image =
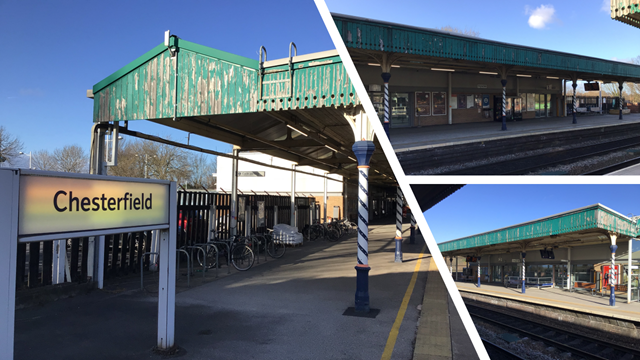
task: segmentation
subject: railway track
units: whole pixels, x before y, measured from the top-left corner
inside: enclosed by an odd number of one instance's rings
[[[491,360],[523,360],[525,359],[495,344],[485,339],[482,339],[484,345]]]
[[[623,140],[556,151],[541,155],[535,155],[517,158],[474,167],[471,167],[444,173],[450,175],[464,174],[469,175],[522,175],[539,171],[556,166],[570,164],[583,160],[606,155],[617,152],[640,147],[640,137],[634,137]],[[606,167],[598,170],[601,174],[610,172],[615,170],[610,170]],[[625,166],[616,164],[620,169]]]
[[[518,168],[505,170],[503,165],[510,161],[505,160],[521,153],[520,159],[526,160],[529,155],[534,155],[527,159],[539,158],[543,160],[559,152],[553,149],[585,149],[605,146],[616,147],[631,138],[636,138],[640,131],[640,122],[634,124],[541,134],[511,138],[501,138],[485,142],[481,141],[422,149],[408,150],[397,153],[398,159],[406,174],[410,175],[443,174],[461,174],[472,175],[489,174],[494,175],[503,174],[493,169],[489,171],[479,169],[497,165],[499,169],[508,173],[517,172]],[[470,165],[463,169],[464,164],[473,164],[475,161],[478,166]],[[528,167],[526,163],[519,166],[522,170]]]
[[[627,160],[605,167],[586,173],[583,175],[603,175],[635,165],[640,164],[640,156],[632,159]]]
[[[546,344],[564,352],[568,352],[572,354],[572,358],[583,359],[612,360],[635,360],[640,359],[640,351],[633,349],[613,344],[594,338],[576,334],[559,328],[514,316],[467,304],[467,307],[474,321],[481,321],[527,337],[535,340],[542,341]]]

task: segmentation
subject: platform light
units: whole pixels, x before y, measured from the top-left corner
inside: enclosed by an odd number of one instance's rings
[[[533,76],[530,75],[522,74],[517,74],[517,77],[525,77],[529,78]]]
[[[431,68],[432,71],[442,71],[451,72],[455,72],[455,70],[453,69],[436,68]]]
[[[339,152],[337,150],[327,145],[324,145],[325,147],[335,152]]]
[[[326,136],[321,133],[318,133],[319,136],[325,139],[328,139]]]
[[[559,77],[548,76],[545,78],[550,79],[559,79]]]
[[[307,134],[295,128],[288,124],[287,123],[287,127],[293,130],[294,130],[299,133],[305,136],[309,136]]]
[[[400,68],[400,65],[391,65],[391,68]]]
[[[375,172],[379,174],[380,172],[379,171],[374,169]]]
[[[498,75],[498,73],[494,72],[487,72],[481,71],[478,73],[482,74],[493,75]]]
[[[357,161],[356,162],[358,161],[354,158],[349,156],[348,158],[353,161]]]
[[[380,64],[374,63],[368,63],[369,66],[382,66]]]

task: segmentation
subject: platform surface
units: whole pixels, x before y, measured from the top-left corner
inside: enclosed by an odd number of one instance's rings
[[[549,306],[559,307],[563,309],[595,313],[599,315],[636,321],[640,321],[640,303],[636,302],[626,304],[626,297],[616,297],[616,307],[609,306],[609,299],[608,295],[601,296],[600,294],[593,295],[585,292],[570,292],[566,290],[554,288],[542,288],[528,287],[523,295],[520,289],[512,287],[507,288],[501,285],[495,284],[482,284],[479,289],[475,283],[467,282],[456,282],[458,289],[462,292],[466,291],[512,299],[517,300],[521,300]]]
[[[381,309],[376,318],[342,316],[343,312],[354,303],[355,286],[356,240],[354,236],[336,243],[317,241],[295,248],[289,248],[283,258],[261,263],[248,271],[223,276],[227,269],[223,266],[219,280],[199,284],[195,281],[188,290],[184,285],[184,277],[179,280],[179,291],[176,296],[176,344],[185,350],[180,359],[380,359],[415,270],[418,258],[422,257],[415,284],[399,328],[391,359],[412,359],[419,315],[418,305],[422,305],[430,259],[422,239],[418,238],[415,245],[408,244],[409,231],[405,231],[404,263],[394,263],[394,243],[395,225],[370,225],[369,258],[370,270],[369,285],[371,308]],[[104,290],[16,311],[15,359],[42,359],[51,357],[69,359],[160,359],[150,352],[156,341],[157,295],[139,290],[139,278],[133,277],[126,281],[108,285]],[[476,351],[463,345],[467,334],[458,332],[453,338],[450,352],[463,352],[453,359],[471,359]],[[148,289],[152,289],[158,275],[144,278]],[[436,325],[441,326],[450,318],[457,319],[454,311],[452,316],[444,318]],[[438,272],[430,272],[429,278],[437,281]],[[446,292],[435,282],[435,289]]]
[[[462,144],[472,142],[485,141],[555,132],[581,130],[596,127],[621,125],[640,122],[640,113],[623,115],[623,120],[619,120],[617,115],[578,115],[577,124],[572,124],[572,117],[560,117],[529,119],[507,123],[507,131],[501,131],[501,122],[488,122],[403,128],[390,128],[390,137],[393,148],[398,153],[407,151]]]
[[[630,166],[626,168],[618,170],[614,172],[605,175],[605,176],[622,175],[640,175],[640,163],[636,165]]]

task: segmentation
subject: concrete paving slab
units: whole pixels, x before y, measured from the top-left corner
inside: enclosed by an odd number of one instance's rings
[[[176,296],[176,343],[185,350],[178,355],[185,359],[373,359],[380,358],[419,257],[425,245],[421,237],[411,246],[405,238],[403,263],[394,263],[394,225],[372,225],[370,232],[370,288],[371,306],[382,310],[375,319],[343,316],[344,309],[354,304],[355,287],[356,239],[352,237],[337,243],[311,242],[300,248],[289,249],[283,258],[266,262],[246,272],[236,272],[196,287],[182,289]],[[132,278],[129,282],[121,280],[116,288],[66,299],[40,306],[17,310],[16,318],[15,359],[52,358],[77,359],[158,359],[151,351],[156,339],[157,294],[139,291],[139,278]],[[416,285],[408,303],[391,359],[412,359],[419,312],[417,306],[423,302],[427,276],[428,256],[424,259],[417,275]]]

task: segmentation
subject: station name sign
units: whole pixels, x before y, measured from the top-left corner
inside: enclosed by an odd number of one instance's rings
[[[20,177],[20,186],[18,232],[18,236],[122,228],[140,226],[165,224],[169,222],[168,206],[169,198],[169,186],[165,184],[129,181],[103,180],[48,176],[24,175]]]

